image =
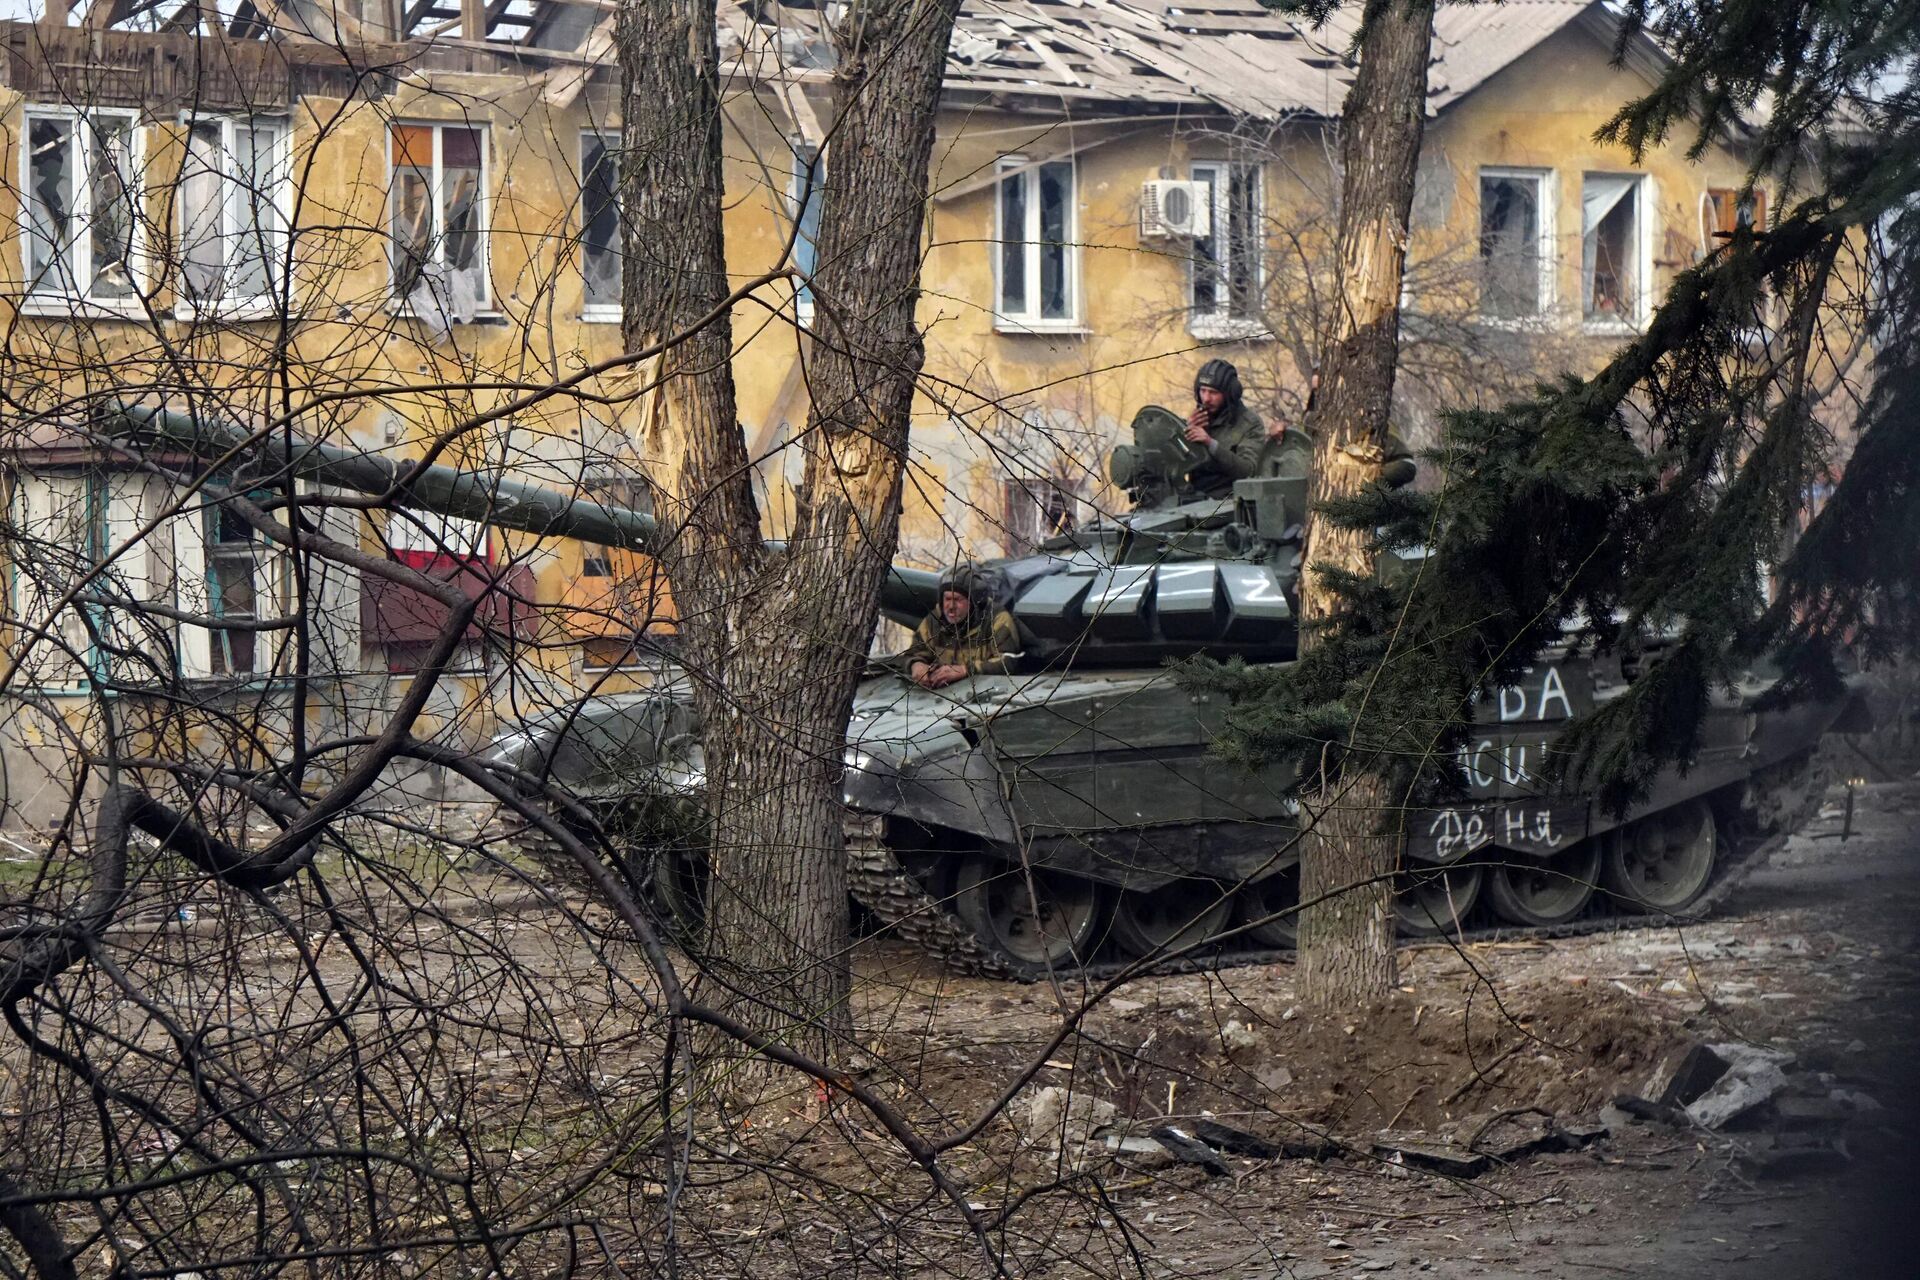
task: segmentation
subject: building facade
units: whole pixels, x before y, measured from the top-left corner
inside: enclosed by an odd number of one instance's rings
[[[304,0],[208,21],[103,0],[86,11],[7,25],[0,197],[13,219],[0,258],[11,633],[5,800],[13,820],[48,821],[106,704],[138,706],[146,686],[198,690],[184,728],[177,697],[155,712],[152,734],[210,735],[257,764],[298,733],[350,737],[380,723],[444,630],[449,605],[356,567],[352,555],[290,555],[218,496],[235,495],[290,527],[485,597],[430,705],[429,727],[463,743],[577,691],[647,678],[656,658],[635,636],[671,632],[672,599],[645,556],[356,504],[320,487],[251,486],[244,465],[140,465],[102,433],[123,408],[161,408],[405,460],[426,459],[630,506],[647,502],[635,398],[643,373],[620,361],[619,100],[604,0],[511,0],[497,5]],[[1308,30],[1250,0],[985,0],[969,5],[953,40],[929,194],[921,317],[928,347],[902,524],[902,558],[927,566],[1018,550],[1115,502],[1104,459],[1143,404],[1187,405],[1197,364],[1218,355],[1240,364],[1255,408],[1270,419],[1299,415],[1315,346],[1336,208],[1337,113],[1351,76],[1347,29]],[[1442,9],[1416,208],[1401,427],[1422,443],[1433,411],[1594,363],[1644,323],[1666,281],[1743,218],[1765,218],[1766,191],[1748,192],[1737,138],[1694,160],[1667,148],[1635,161],[1591,136],[1658,66],[1658,50],[1638,44],[1615,66],[1613,22],[1601,4],[1517,1]],[[722,0],[728,263],[742,282],[779,271],[733,312],[740,408],[773,537],[789,519],[804,427],[817,220],[833,189],[829,60],[815,5]]]

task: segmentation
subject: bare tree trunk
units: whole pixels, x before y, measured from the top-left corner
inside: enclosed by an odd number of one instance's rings
[[[1344,107],[1337,302],[1321,368],[1321,387],[1309,428],[1315,434],[1314,505],[1359,494],[1377,482],[1385,453],[1399,341],[1399,308],[1416,171],[1424,124],[1435,0],[1389,0],[1371,9],[1361,45],[1359,70]],[[1398,810],[1385,784],[1359,760],[1322,780],[1319,796],[1307,798],[1305,810],[1320,815],[1303,849],[1301,922],[1301,988],[1304,999],[1325,1005],[1356,1004],[1386,991],[1395,980],[1392,884],[1400,843]],[[1375,569],[1366,532],[1338,527],[1316,515],[1307,524],[1307,562],[1364,577]],[[1302,645],[1341,608],[1338,596],[1311,572],[1301,585]]]
[[[663,552],[702,715],[713,822],[707,948],[725,1012],[819,1058],[842,1048],[849,1025],[848,932],[840,786],[846,719],[877,614],[879,586],[896,540],[909,411],[923,352],[915,320],[928,164],[942,71],[958,0],[851,3],[834,27],[836,116],[826,157],[805,472],[794,532],[782,553],[763,547],[744,438],[736,420],[728,322],[724,315],[661,359],[662,392],[646,419],[648,462],[668,536]],[[628,218],[624,337],[631,351],[684,332],[725,304],[718,66],[712,0],[626,0],[619,15],[627,155],[621,185]]]

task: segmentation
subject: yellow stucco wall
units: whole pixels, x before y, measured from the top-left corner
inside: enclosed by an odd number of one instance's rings
[[[268,323],[206,333],[170,320],[16,321],[22,240],[13,234],[0,249],[0,313],[14,349],[12,393],[40,367],[57,373],[39,399],[112,385],[136,396],[178,375],[165,361],[181,350],[202,360],[193,374],[242,420],[264,420],[290,387],[340,397],[299,424],[407,455],[455,424],[619,354],[618,324],[583,321],[576,239],[580,132],[616,124],[612,86],[597,83],[565,108],[546,102],[536,86],[501,76],[436,74],[430,87],[405,81],[384,101],[303,98],[294,113],[294,162],[300,185],[299,323],[288,334],[284,367],[273,367],[279,329]],[[1185,176],[1191,160],[1226,156],[1226,141],[1190,126],[1090,123],[977,109],[943,112],[936,149],[921,316],[927,335],[926,389],[918,400],[901,554],[924,566],[1005,549],[1000,485],[1010,475],[1061,475],[1091,509],[1114,500],[1103,481],[1105,453],[1141,404],[1187,405],[1194,367],[1215,353],[1264,370],[1254,406],[1273,419],[1299,404],[1299,369],[1262,341],[1206,342],[1185,323],[1189,257],[1178,241],[1142,242],[1136,217],[1143,180]],[[1579,296],[1580,174],[1636,169],[1622,152],[1592,144],[1591,133],[1643,80],[1608,65],[1607,49],[1591,35],[1568,29],[1434,120],[1429,130],[1415,252],[1470,252],[1478,232],[1476,169],[1489,164],[1553,169],[1561,303]],[[390,312],[386,296],[387,135],[392,120],[485,124],[489,129],[491,274],[495,316],[457,328],[451,343]],[[997,329],[992,314],[996,190],[975,180],[1001,157],[1070,141],[1075,145],[1080,323],[1073,332],[1032,334]],[[764,476],[769,532],[779,533],[791,510],[792,451],[780,447],[805,422],[804,386],[797,374],[805,338],[789,320],[787,283],[772,283],[734,313],[740,416]],[[741,93],[728,103],[726,229],[731,270],[742,280],[772,267],[787,239],[791,120],[775,98]],[[562,395],[478,429],[462,447],[473,460],[507,458],[524,479],[563,486],[577,474],[583,444],[605,443],[598,410]],[[1719,147],[1695,164],[1669,146],[1636,167],[1652,177],[1656,282],[1687,260],[1675,248],[1697,243],[1700,192],[1741,183],[1741,158]],[[1327,141],[1317,126],[1282,127],[1267,142],[1266,213],[1277,231],[1327,220]],[[533,560],[542,599],[560,600],[581,574],[581,548],[552,544]],[[0,93],[7,179],[0,214],[17,222],[21,98]],[[150,185],[164,191],[178,165],[177,124],[149,123]],[[536,651],[536,661],[578,675],[578,653],[561,645]],[[1619,336],[1584,337],[1570,322],[1582,364],[1598,358]],[[147,204],[156,236],[167,228],[162,196]],[[618,390],[615,378],[586,389]]]

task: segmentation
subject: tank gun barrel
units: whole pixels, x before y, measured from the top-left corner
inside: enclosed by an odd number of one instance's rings
[[[257,473],[287,475],[366,494],[392,494],[398,505],[477,521],[538,536],[578,540],[650,553],[660,538],[659,523],[649,514],[591,499],[579,499],[493,472],[436,465],[420,468],[415,462],[382,456],[369,451],[274,435],[259,439],[231,424],[148,406],[127,405],[106,420],[108,434],[185,453],[205,461],[232,455]],[[882,610],[889,618],[912,627],[931,609],[938,597],[938,574],[894,564],[882,585]]]

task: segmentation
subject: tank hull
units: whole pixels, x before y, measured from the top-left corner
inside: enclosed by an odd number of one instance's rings
[[[1231,949],[1286,943],[1284,882],[1299,862],[1297,779],[1289,768],[1242,769],[1210,754],[1225,709],[1216,696],[1189,689],[1158,667],[1024,676],[974,677],[934,692],[891,674],[868,679],[856,693],[842,772],[854,893],[878,923],[969,967],[1019,976],[1138,951],[1158,934],[1118,927],[1186,903]],[[1616,669],[1561,653],[1475,707],[1474,733],[1452,762],[1459,788],[1442,791],[1436,768],[1433,800],[1409,808],[1403,849],[1412,903],[1437,884],[1446,928],[1465,928],[1473,918],[1520,926],[1558,920],[1573,880],[1598,881],[1602,865],[1619,870],[1620,886],[1582,898],[1576,913],[1585,918],[1655,909],[1679,911],[1708,894],[1734,831],[1754,824],[1749,783],[1809,754],[1845,708],[1830,702],[1756,714],[1751,705],[1764,681],[1717,694],[1694,766],[1662,776],[1642,802],[1619,814],[1551,781],[1554,740],[1566,723],[1626,688]],[[622,813],[643,859],[659,854],[646,828],[660,813],[696,813],[704,780],[695,721],[683,691],[673,688],[594,700],[507,736],[494,758],[529,775],[547,775],[607,814]],[[1072,919],[1093,919],[1086,937],[1063,940],[1061,953],[1011,954],[994,921],[1027,908],[1004,886],[1038,876]],[[1712,828],[1636,901],[1633,848],[1677,817]],[[1490,878],[1496,891],[1479,905],[1479,883]],[[1419,880],[1421,867],[1452,878]]]

